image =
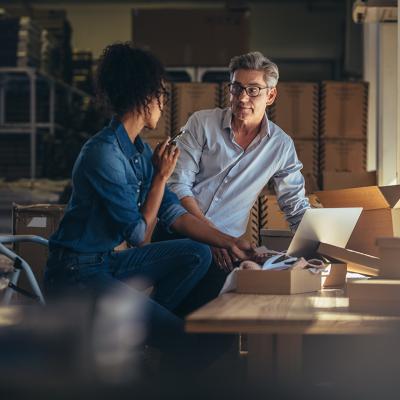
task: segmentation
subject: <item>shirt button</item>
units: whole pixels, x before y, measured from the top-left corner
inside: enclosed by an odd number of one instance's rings
[[[138,159],[136,157],[134,160],[135,163],[138,163]]]
[[[136,192],[139,193],[140,191],[140,189],[137,189]]]
[[[215,201],[218,202],[219,200],[218,196],[217,198],[216,196]]]
[[[227,177],[225,180],[224,178],[224,183],[228,183],[229,179]]]
[[[142,185],[142,181],[138,181],[138,184],[139,186]]]
[[[141,205],[141,203],[139,201],[138,204],[139,208]]]

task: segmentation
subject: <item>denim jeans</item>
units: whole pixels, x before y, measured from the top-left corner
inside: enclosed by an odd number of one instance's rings
[[[133,248],[119,252],[99,253],[76,253],[61,249],[51,249],[45,273],[45,289],[46,295],[53,297],[65,294],[98,296],[112,289],[128,293],[140,298],[145,307],[148,330],[147,343],[157,347],[172,350],[185,345],[183,321],[170,312],[176,308],[206,273],[212,260],[209,246],[187,239],[173,241],[151,244],[138,248]],[[131,287],[128,281],[133,278],[146,279],[154,288],[153,300]]]
[[[209,302],[217,297],[222,288],[228,274],[228,273],[219,267],[212,260],[210,267],[205,275],[182,302],[175,311],[177,315],[185,316]],[[157,224],[152,237],[152,243],[167,243],[178,239],[181,240],[185,237],[175,232],[173,233],[168,232],[159,224]]]

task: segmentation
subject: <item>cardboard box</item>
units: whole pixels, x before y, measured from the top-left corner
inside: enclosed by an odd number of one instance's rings
[[[322,286],[326,289],[331,288],[331,289],[336,288],[342,288],[346,285],[347,263],[340,263],[332,262],[330,265],[330,272],[325,278],[325,280],[323,276],[323,282]]]
[[[266,228],[276,230],[290,230],[288,221],[287,223],[285,214],[281,210],[278,203],[276,195],[267,195],[267,212],[266,225],[259,228]]]
[[[166,89],[168,92],[170,97],[168,102],[164,106],[160,120],[158,122],[156,129],[150,129],[146,128],[142,130],[141,136],[144,140],[148,139],[152,139],[157,138],[155,139],[163,140],[167,137],[171,135],[171,112],[172,106],[171,108],[172,98],[172,85],[168,83],[166,85]]]
[[[318,140],[307,140],[295,139],[294,143],[298,159],[302,162],[303,166],[302,172],[310,174],[317,176],[318,174],[318,153],[319,155],[318,146]]]
[[[218,84],[212,83],[174,83],[173,88],[172,129],[175,132],[185,125],[190,115],[197,111],[205,109],[211,109],[217,107],[219,104],[219,88]]]
[[[376,171],[370,172],[342,172],[324,171],[322,174],[322,188],[325,190],[341,189],[358,187],[371,186],[376,185],[377,182]]]
[[[314,172],[302,172],[305,182],[305,186],[306,194],[310,195],[317,191],[321,190],[320,189],[318,182],[318,176],[319,175]]]
[[[381,261],[380,267],[379,276],[383,278],[394,279],[400,279],[400,237],[393,237],[389,238],[377,238],[377,245],[379,249],[379,253]]]
[[[237,271],[237,287],[236,291],[240,293],[269,294],[292,294],[312,292],[317,291],[321,289],[321,275],[312,273],[307,270],[298,270],[288,269],[290,270],[273,271],[251,270],[241,270]]]
[[[271,108],[271,119],[288,134],[293,138],[308,139],[315,139],[318,137],[319,107],[319,88],[317,83],[303,82],[279,82],[277,88],[277,97]]]
[[[280,210],[279,204],[277,200],[277,196],[272,194],[266,194],[258,198],[263,198],[260,204],[260,212],[261,216],[260,223],[260,229],[266,229],[277,230],[290,231],[289,224],[286,219],[285,213]],[[313,194],[307,196],[309,200],[311,208],[320,208],[322,207],[317,196]]]
[[[321,135],[325,138],[340,138],[365,139],[367,126],[368,98],[368,84],[365,82],[344,82],[324,81],[321,87]]]
[[[349,299],[349,309],[351,312],[372,314],[379,315],[400,316],[400,302],[398,301],[371,300]]]
[[[231,58],[239,54],[247,53],[250,48],[250,14],[248,10],[243,8],[233,9],[198,9],[194,10],[174,8],[176,9],[134,9],[132,13],[132,40],[137,46],[148,49],[158,56],[164,65],[173,67],[192,66],[218,66],[227,67]],[[209,39],[204,39],[206,34]]]
[[[259,209],[259,203],[258,198],[257,200],[250,211],[249,217],[245,234],[244,233],[243,238],[256,245],[257,247],[260,243],[260,237],[259,232],[260,232]]]
[[[387,237],[400,236],[400,185],[395,185],[391,186],[373,186],[349,189],[322,191],[315,193],[324,207],[363,207],[363,211],[350,238],[346,248],[370,255],[379,256],[379,251],[375,240],[380,237]]]
[[[58,227],[60,221],[64,214],[65,205],[59,205],[43,204],[22,206],[14,204],[13,209],[13,235],[37,235],[48,239],[55,231]],[[48,258],[48,248],[39,244],[31,243],[17,243],[14,248],[15,252],[29,264],[40,286],[42,286],[45,266]],[[29,283],[23,272],[17,285],[27,290],[31,290]]]
[[[347,286],[347,294],[349,298],[349,306],[351,311],[364,312],[382,314],[387,314],[400,315],[400,280],[376,279],[369,279],[367,280],[358,280],[353,282],[349,282]]]
[[[270,249],[277,251],[286,251],[289,246],[294,234],[289,230],[282,230],[264,229],[260,229],[260,237],[261,245],[263,245]]]
[[[338,260],[347,263],[347,271],[354,272],[371,276],[377,276],[379,273],[381,262],[379,258],[374,256],[369,255],[357,252],[353,250],[346,249],[329,244],[324,243],[320,243],[318,250],[319,254],[326,257],[331,260]]]
[[[229,86],[228,86],[230,82],[222,82],[220,85],[220,106],[221,108],[225,108],[230,107],[230,97]]]
[[[364,172],[366,169],[366,140],[351,140],[323,139],[320,143],[320,167],[321,171],[332,171],[336,172],[341,171],[355,171]]]

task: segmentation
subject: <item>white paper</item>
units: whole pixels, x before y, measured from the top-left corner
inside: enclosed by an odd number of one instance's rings
[[[219,294],[220,295],[221,295],[228,292],[233,291],[236,289],[237,285],[237,272],[239,269],[240,268],[235,268],[235,269],[231,271],[231,273],[227,276],[224,284]]]
[[[47,224],[47,217],[33,217],[29,222],[27,226],[27,227],[38,228],[46,228]]]

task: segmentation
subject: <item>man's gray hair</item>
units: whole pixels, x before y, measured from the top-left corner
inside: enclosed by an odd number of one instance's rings
[[[231,81],[235,71],[240,69],[249,70],[258,70],[264,72],[264,79],[268,87],[271,88],[275,87],[277,85],[279,77],[279,73],[277,65],[271,61],[260,52],[256,51],[233,57],[230,62],[229,66]]]

